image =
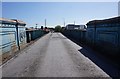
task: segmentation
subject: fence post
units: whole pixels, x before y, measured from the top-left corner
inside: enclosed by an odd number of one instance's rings
[[[16,41],[17,39],[18,50],[20,50],[19,40],[18,31],[18,22],[19,21],[15,20],[16,22],[15,26],[16,30],[16,34],[17,38]]]

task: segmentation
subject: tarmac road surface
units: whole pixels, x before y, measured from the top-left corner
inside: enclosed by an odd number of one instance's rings
[[[48,33],[48,34],[44,36],[28,47],[21,51],[20,52],[18,55],[6,63],[2,66],[2,76],[5,77],[110,77],[105,72],[96,65],[89,59],[79,52],[78,50],[82,49],[82,47],[78,46],[78,45],[71,41],[63,35],[60,33]]]

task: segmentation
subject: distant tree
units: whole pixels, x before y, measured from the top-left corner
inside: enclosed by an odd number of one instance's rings
[[[61,26],[59,25],[58,24],[55,28],[55,32],[61,32]]]
[[[43,26],[41,26],[42,31],[43,30]]]

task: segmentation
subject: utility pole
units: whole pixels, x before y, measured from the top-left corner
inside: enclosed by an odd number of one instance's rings
[[[46,26],[46,18],[45,20],[45,28]]]
[[[74,20],[74,24],[75,26],[75,22]]]
[[[37,30],[37,25],[39,24],[36,24],[36,28]]]
[[[65,26],[65,18],[64,20],[64,28]]]

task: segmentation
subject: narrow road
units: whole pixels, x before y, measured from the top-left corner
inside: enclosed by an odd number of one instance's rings
[[[79,50],[83,48],[79,46],[78,45],[71,41],[60,33],[50,33],[37,40],[35,43],[21,51],[20,50],[20,54],[12,59],[2,66],[2,76],[5,77],[109,77],[109,75],[108,75],[101,69],[90,60],[78,51]]]

